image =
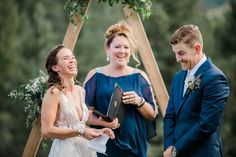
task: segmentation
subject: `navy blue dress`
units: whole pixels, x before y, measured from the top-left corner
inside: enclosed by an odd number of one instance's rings
[[[106,152],[109,157],[147,157],[147,150],[148,138],[153,137],[156,133],[156,126],[155,121],[149,121],[142,116],[134,105],[127,104],[126,108],[127,114],[125,114],[123,125],[119,129],[114,130],[116,138],[113,140],[109,140],[107,144],[107,150]],[[86,98],[86,104],[92,107],[95,107],[96,109],[104,114],[106,114],[111,96],[114,88],[115,84],[117,84],[121,87],[124,92],[129,91],[135,91],[138,95],[144,97],[145,101],[152,105],[155,110],[155,103],[153,99],[153,95],[151,91],[150,86],[143,76],[139,72],[124,76],[114,77],[108,76],[97,71],[85,84]],[[98,157],[106,157],[108,156],[98,153]]]

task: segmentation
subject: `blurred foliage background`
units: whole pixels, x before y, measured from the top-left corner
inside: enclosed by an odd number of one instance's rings
[[[14,101],[7,96],[12,89],[18,88],[20,84],[25,83],[34,78],[38,75],[40,69],[44,69],[44,65],[45,59],[51,48],[58,44],[62,43],[69,21],[68,16],[64,8],[65,1],[51,0],[0,0],[0,66],[2,70],[0,77],[0,157],[17,157],[22,155],[30,130],[25,128],[25,120],[26,116],[24,111],[25,103]],[[186,0],[176,1],[158,0],[153,3],[152,11],[153,13],[149,19],[142,21],[166,86],[169,92],[170,83],[174,73],[181,68],[176,62],[169,43],[170,36],[176,28],[182,25],[191,23],[199,26],[203,34],[204,42],[204,51],[213,61],[218,66],[224,71],[229,80],[231,89],[231,94],[225,109],[224,120],[221,129],[224,153],[225,157],[236,157],[236,151],[235,147],[236,139],[236,125],[234,116],[236,113],[236,75],[235,71],[236,61],[236,0]],[[122,8],[118,5],[112,7],[102,3],[98,4],[96,0],[94,0],[88,13],[89,19],[84,23],[74,51],[77,58],[79,71],[78,80],[82,83],[89,70],[95,67],[104,65],[106,58],[103,47],[104,43],[104,33],[108,26],[121,20],[124,19]],[[150,141],[149,157],[158,157],[162,156],[163,146],[163,140],[162,117],[159,116],[157,125],[158,127],[158,136]],[[49,147],[46,147],[40,146],[37,156],[43,157],[48,155]],[[51,141],[48,139],[49,146]]]

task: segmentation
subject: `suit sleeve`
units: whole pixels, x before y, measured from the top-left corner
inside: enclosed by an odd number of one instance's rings
[[[228,82],[223,74],[221,73],[212,72],[213,74],[210,78],[210,75],[207,80],[202,83],[202,101],[201,108],[199,121],[181,138],[177,141],[176,142],[175,146],[178,152],[186,151],[188,149],[192,147],[194,147],[195,144],[199,144],[200,141],[207,137],[208,137],[218,129],[219,129],[223,114],[223,112],[226,100],[229,95],[229,89]]]

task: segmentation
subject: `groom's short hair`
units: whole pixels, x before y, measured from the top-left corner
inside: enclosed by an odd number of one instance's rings
[[[174,32],[174,33],[171,37],[170,43],[171,45],[175,45],[179,43],[183,43],[189,45],[190,47],[194,46],[194,43],[197,42],[199,42],[203,47],[203,42],[202,35],[200,31],[198,26],[190,24],[188,25],[184,25],[182,26]]]

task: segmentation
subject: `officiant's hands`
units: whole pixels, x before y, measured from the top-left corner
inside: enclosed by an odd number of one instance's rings
[[[126,91],[128,92],[124,92],[123,95],[122,100],[123,98],[123,103],[126,104],[132,104],[138,106],[136,105],[140,104],[141,101],[142,103],[142,97],[138,96],[138,94],[134,91]]]
[[[119,118],[115,118],[112,122],[107,122],[107,127],[108,127],[114,130],[115,129],[119,128],[120,126],[118,119]]]
[[[119,118],[116,118],[112,121],[111,122],[107,122],[107,121],[103,119],[104,118],[100,116],[98,119],[99,122],[100,120],[100,125],[106,127],[111,128],[113,130],[119,128],[120,126],[118,119]]]

